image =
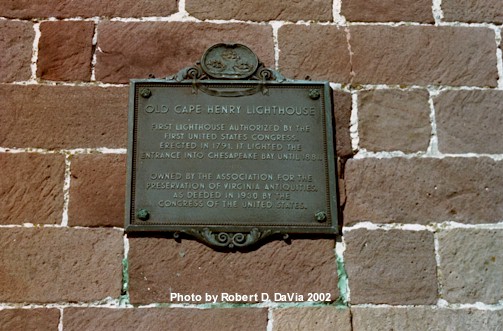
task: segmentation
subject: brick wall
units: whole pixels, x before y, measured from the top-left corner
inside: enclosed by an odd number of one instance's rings
[[[0,1],[0,330],[405,330],[503,330],[503,70],[501,46],[503,17],[503,3],[499,0],[336,0],[294,1],[228,0],[20,1]],[[244,43],[254,50],[263,62],[291,78],[329,80],[334,90],[344,223],[342,237],[336,239],[275,241],[249,253],[218,253],[194,241],[125,236],[123,230],[128,79],[167,76],[196,61],[209,45],[227,41]],[[276,302],[247,299],[240,303],[205,303],[187,297],[178,302],[170,302],[169,292],[186,294],[257,293],[329,293],[332,302]]]

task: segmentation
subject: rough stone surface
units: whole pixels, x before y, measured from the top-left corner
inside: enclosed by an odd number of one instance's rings
[[[486,311],[474,309],[446,309],[427,307],[406,307],[374,308],[352,307],[352,314],[353,330],[396,330],[419,331],[429,330],[430,331],[460,331],[483,330],[499,331],[503,330],[503,311]]]
[[[83,22],[63,21],[57,22],[43,22],[40,26],[41,36],[39,42],[39,48],[37,68],[37,76],[43,79],[51,80],[76,81],[89,81],[91,74],[92,46],[92,41],[94,30],[94,22],[89,21]]]
[[[12,224],[31,223],[35,224],[60,223],[62,218],[63,206],[64,155],[45,155],[30,153],[0,153],[0,167],[3,173],[0,177],[0,224]]]
[[[247,331],[265,330],[267,325],[267,309],[253,308],[200,309],[181,308],[146,308],[124,309],[90,308],[69,308],[64,310],[64,331],[86,331],[105,330],[109,331],[164,330],[176,331],[197,330],[218,331],[222,330],[237,331]]]
[[[273,331],[293,331],[316,330],[324,330],[351,331],[350,310],[332,307],[301,307],[295,308],[273,309]]]
[[[444,16],[443,20],[446,21],[474,22],[503,23],[503,2],[499,0],[442,0],[442,9]]]
[[[104,147],[117,148],[126,146],[127,126],[127,88],[117,87],[94,87],[74,86],[0,85],[0,116],[0,147],[34,147],[50,149]]]
[[[18,303],[23,302],[40,303],[70,301],[82,301],[86,302],[100,300],[109,296],[116,298],[120,295],[121,288],[123,247],[122,231],[109,229],[34,228],[1,228],[0,233],[0,259],[2,263],[2,277],[0,277],[0,302],[7,302]]]
[[[172,239],[156,238],[130,238],[129,265],[130,289],[130,298],[132,303],[170,302],[170,293],[219,295],[219,301],[221,293],[258,294],[258,300],[235,300],[239,301],[261,301],[260,293],[268,293],[272,301],[275,293],[297,293],[305,296],[306,301],[308,292],[330,292],[332,301],[337,299],[337,274],[334,250],[334,242],[330,240],[293,240],[290,245],[277,241],[266,244],[255,251],[244,253],[225,253],[217,252],[193,240],[183,240],[179,243]]]
[[[102,0],[98,2],[91,0],[82,0],[78,1],[70,0],[33,0],[29,1],[9,0],[1,0],[0,7],[1,16],[12,18],[23,18],[21,19],[54,17],[58,18],[79,17],[87,18],[96,16],[115,17],[132,17],[155,16],[167,16],[178,11],[178,1],[172,0],[167,1],[163,0],[123,0],[119,1],[113,0]]]
[[[352,96],[348,93],[338,91],[334,91],[333,95],[334,111],[336,138],[336,153],[338,157],[345,158],[349,157],[353,154],[351,142],[350,131],[349,132],[352,106]]]
[[[308,26],[300,25],[288,25],[282,26],[279,30],[278,40],[280,49],[279,68],[282,74],[289,78],[302,79],[325,80],[329,80],[333,82],[344,83],[349,82],[351,78],[350,74],[351,70],[350,60],[345,30],[341,27],[317,25],[312,24]]]
[[[363,229],[351,231],[345,234],[346,250],[344,254],[345,264],[351,291],[351,304],[358,304],[370,303],[377,304],[435,304],[437,299],[436,263],[434,253],[434,245],[433,234],[427,231],[377,230],[370,231]]]
[[[271,68],[274,64],[274,48],[272,31],[271,27],[263,25],[241,24],[184,23],[180,22],[147,22],[135,23],[113,22],[103,22],[98,25],[98,46],[96,72],[96,77],[98,81],[125,83],[131,78],[147,78],[151,73],[158,77],[165,77],[169,75],[176,74],[179,70],[192,65],[199,60],[207,48],[223,41],[230,41],[244,44],[251,48],[265,65]]]
[[[442,297],[450,303],[470,303],[481,302],[489,304],[494,304],[503,299],[503,230],[469,229],[455,229],[448,231],[439,232],[439,243],[440,267],[442,278]]]
[[[31,61],[34,35],[33,24],[29,22],[8,21],[0,20],[0,82],[8,82],[28,80],[31,76]]]
[[[58,330],[58,328],[60,313],[58,309],[46,309],[41,308],[37,309],[5,309],[0,311],[0,330],[26,330],[49,331],[53,331]]]
[[[501,101],[503,97],[503,91],[487,90],[478,90],[476,91],[446,91],[440,94],[435,100],[435,105],[438,141],[439,150],[444,153],[492,153],[499,154],[503,153],[503,136],[501,132],[503,128],[503,105]]]
[[[393,0],[342,0],[341,9],[341,13],[348,21],[367,22],[373,22],[406,21],[430,23],[434,22],[432,11],[432,4],[431,0],[402,0],[398,3]]]
[[[73,158],[71,162],[71,178],[69,208],[69,224],[73,226],[108,226],[123,227],[124,221],[126,166],[126,155],[96,154],[90,155],[78,155]]]
[[[497,86],[498,73],[495,54],[496,50],[494,31],[488,28],[460,27],[406,26],[395,27],[383,26],[355,26],[350,28],[350,43],[353,54],[352,59],[353,69],[356,73],[353,82],[361,84],[414,84],[423,85],[432,84],[449,85]]]
[[[328,0],[299,1],[289,2],[278,0],[232,0],[228,1],[224,0],[186,0],[186,9],[191,15],[200,19],[222,19],[226,20],[230,19],[260,21],[280,20],[295,21],[301,20],[328,21],[332,20],[332,1]]]
[[[392,158],[394,159],[369,159],[349,160],[346,164],[345,180],[347,197],[344,213],[346,226],[361,221],[370,221],[378,223],[414,223],[427,224],[431,222],[456,221],[466,223],[484,223],[499,222],[503,213],[503,168],[500,162],[485,158],[455,158],[433,159],[426,158],[418,159]]]
[[[360,139],[359,146],[370,151],[402,151],[406,153],[421,151],[426,151],[431,137],[431,126],[429,116],[429,93],[425,90],[404,91],[396,90],[373,90],[360,92],[358,96],[358,131]]]

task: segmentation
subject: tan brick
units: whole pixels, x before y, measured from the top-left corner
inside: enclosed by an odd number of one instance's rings
[[[443,13],[443,21],[456,21],[473,23],[474,22],[503,23],[503,3],[499,0],[443,0],[441,5]]]
[[[345,265],[348,276],[352,304],[362,304],[366,303],[381,304],[435,304],[437,299],[436,262],[435,260],[433,234],[427,231],[377,230],[370,231],[363,229],[351,231],[345,234],[346,250],[344,254]]]
[[[121,289],[123,246],[122,231],[109,229],[36,228],[1,228],[0,233],[0,259],[2,263],[2,277],[0,277],[0,302],[25,302],[40,303],[70,301],[92,301],[101,300],[107,297],[119,297]]]
[[[89,155],[78,155],[73,158],[71,162],[71,178],[69,208],[69,224],[73,226],[108,226],[123,227],[124,223],[124,215],[126,176],[126,155],[97,154]]]
[[[307,292],[330,293],[333,300],[337,300],[337,274],[334,250],[334,242],[330,240],[295,240],[289,245],[283,242],[270,242],[255,251],[243,253],[227,253],[217,252],[195,241],[183,240],[179,243],[172,239],[156,238],[130,238],[129,264],[130,292],[131,303],[170,302],[170,293],[191,294],[208,294],[217,295],[220,302],[222,293],[249,295],[258,294],[258,300],[243,300],[247,301],[261,301],[260,293],[268,293],[272,301],[275,293],[299,293],[307,300]]]
[[[0,179],[0,224],[19,224],[23,223],[46,224],[60,223],[62,219],[63,205],[64,155],[45,155],[30,153],[0,153],[0,168],[2,172]]]
[[[43,79],[58,81],[89,81],[91,76],[92,44],[92,40],[94,32],[94,23],[89,21],[83,22],[63,21],[57,22],[43,22],[40,26],[41,35],[39,43],[39,48],[37,68],[37,76]]]
[[[339,91],[334,91],[333,95],[334,111],[335,124],[336,146],[336,153],[338,157],[345,158],[349,157],[353,154],[351,142],[350,131],[350,122],[352,107],[352,99],[351,94]]]
[[[363,84],[412,84],[423,85],[434,84],[451,85],[496,86],[498,77],[495,53],[496,49],[494,31],[487,28],[463,27],[405,26],[396,27],[381,26],[356,26],[350,28],[350,42],[353,55],[352,59],[353,69],[356,74],[353,82]]]
[[[346,33],[342,27],[318,25],[314,24],[309,26],[299,25],[286,25],[280,28],[278,37],[280,50],[279,67],[282,74],[289,78],[302,79],[325,80],[342,83],[346,83],[350,81],[350,76],[351,68]]]
[[[402,91],[398,90],[374,90],[359,92],[358,97],[358,131],[360,139],[359,146],[370,151],[401,151],[408,153],[427,150],[431,135],[429,97],[427,90]]]
[[[33,45],[33,41],[35,34],[32,23],[28,22],[9,21],[1,20],[0,23],[0,82],[8,82],[28,80],[31,76],[31,61]]]
[[[329,307],[301,307],[295,308],[273,309],[273,331],[294,331],[315,330],[322,331],[326,330],[349,331],[351,330],[350,309],[342,309],[331,306]]]
[[[145,308],[123,309],[91,308],[66,308],[64,312],[64,331],[100,331],[129,331],[144,330],[159,331],[163,330],[178,331],[192,330],[197,331],[241,330],[247,331],[265,330],[267,325],[267,309],[251,308],[204,309],[176,308]]]
[[[469,229],[455,229],[439,232],[439,243],[440,269],[442,277],[442,297],[450,303],[468,303],[483,302],[489,304],[496,304],[503,299],[503,230]]]
[[[49,149],[72,148],[106,147],[117,148],[126,146],[127,126],[127,88],[111,87],[40,86],[32,85],[25,86],[13,85],[0,85],[0,116],[0,146],[7,147],[36,147]]]
[[[49,331],[56,331],[58,328],[60,313],[58,309],[46,309],[39,308],[35,309],[8,309],[0,310],[0,330],[5,331],[26,330]]]
[[[371,221],[379,223],[414,223],[427,224],[431,222],[456,221],[466,223],[478,223],[499,222],[503,213],[503,168],[499,162],[486,158],[455,158],[433,159],[425,158],[417,159],[395,158],[391,159],[371,159],[349,160],[346,166],[345,179],[347,198],[344,213],[346,225],[361,221]]]
[[[342,0],[341,9],[341,13],[348,21],[367,22],[387,22],[391,21],[396,22],[402,21],[430,23],[434,22],[432,11],[432,4],[431,0],[402,0],[399,2],[392,0]]]
[[[158,77],[165,77],[176,73],[185,67],[192,65],[200,59],[206,49],[214,44],[225,41],[245,44],[252,49],[266,66],[271,67],[274,63],[274,51],[272,31],[271,27],[263,25],[245,24],[223,24],[168,22],[147,22],[135,23],[113,22],[103,22],[98,25],[98,47],[96,71],[97,80],[108,82],[116,82],[123,83],[127,82],[132,78],[147,78],[151,73]]]
[[[494,153],[498,154],[503,153],[503,137],[501,133],[503,129],[503,105],[501,102],[503,95],[503,91],[487,90],[478,90],[474,91],[446,91],[440,94],[435,100],[436,119],[439,150],[444,153]]]
[[[234,19],[241,20],[262,21],[279,20],[296,21],[301,20],[332,21],[332,1],[328,0],[320,0],[287,2],[279,0],[186,0],[186,9],[191,15],[200,19],[221,19],[225,20]]]

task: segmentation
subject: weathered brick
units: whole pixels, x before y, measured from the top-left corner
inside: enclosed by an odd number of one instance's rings
[[[227,20],[231,19],[259,21],[282,20],[294,21],[303,20],[328,21],[332,20],[332,1],[328,0],[320,0],[287,2],[279,0],[232,0],[228,1],[224,0],[186,0],[186,10],[193,16],[202,19],[222,19]]]
[[[453,158],[433,159],[425,158],[417,159],[394,158],[392,159],[371,159],[349,160],[346,164],[345,180],[347,197],[344,213],[346,225],[368,220],[379,223],[414,223],[427,224],[431,222],[456,221],[466,223],[478,223],[499,222],[503,213],[503,168],[499,162],[486,158]]]
[[[270,67],[274,64],[274,51],[272,30],[270,26],[249,24],[221,24],[199,23],[165,22],[147,22],[135,23],[113,22],[103,22],[98,25],[98,46],[96,70],[97,80],[108,82],[127,82],[132,78],[145,78],[152,74],[159,78],[176,73],[185,67],[192,65],[200,59],[206,49],[214,44],[224,41],[242,43],[250,47],[265,64]]]
[[[124,309],[90,308],[66,308],[64,312],[64,331],[86,331],[105,330],[110,331],[163,330],[178,331],[195,330],[216,331],[225,330],[246,331],[265,330],[267,325],[267,309],[253,308],[200,309],[181,308],[146,308]]]
[[[398,3],[393,0],[342,0],[341,9],[341,13],[348,21],[371,22],[408,21],[430,23],[434,22],[432,11],[432,4],[431,0],[403,0]]]
[[[503,153],[503,137],[501,134],[503,127],[503,105],[501,101],[503,97],[503,91],[487,90],[478,90],[474,91],[446,91],[440,94],[435,100],[436,120],[437,124],[438,146],[440,151],[444,153]]]
[[[433,234],[427,231],[377,230],[370,231],[363,229],[349,231],[344,236],[347,248],[344,254],[345,264],[351,291],[351,303],[356,304],[372,303],[377,304],[435,304],[437,299],[436,263],[434,253],[434,245]]]
[[[11,331],[18,330],[54,331],[59,329],[58,328],[60,313],[58,309],[48,309],[39,308],[35,309],[8,309],[0,310],[0,330]]]
[[[126,166],[126,155],[94,154],[88,155],[78,155],[73,158],[71,162],[71,178],[69,208],[69,224],[73,226],[109,226],[122,227],[124,223],[124,218]]]
[[[459,331],[482,330],[501,330],[501,325],[503,325],[503,310],[495,311],[472,309],[444,309],[433,307],[402,307],[374,308],[352,307],[352,314],[353,330],[396,330],[419,331],[427,330],[434,331],[454,330]]]
[[[336,146],[336,153],[338,157],[347,158],[353,154],[351,142],[350,131],[350,122],[352,106],[352,99],[351,94],[339,91],[334,91],[333,95],[334,111],[335,124]]]
[[[470,22],[468,23],[477,22],[503,23],[503,2],[499,0],[442,0],[443,21],[451,21]]]
[[[102,0],[98,2],[91,0],[82,0],[78,1],[68,0],[37,0],[27,1],[5,0],[0,2],[0,8],[1,16],[12,18],[22,18],[20,19],[55,17],[59,18],[78,17],[85,17],[85,18],[98,16],[113,17],[132,17],[155,16],[166,16],[176,12],[178,9],[178,1],[152,0],[123,0],[119,1],[111,0]]]
[[[39,45],[37,76],[43,79],[58,81],[89,81],[91,76],[92,45],[92,41],[94,30],[94,22],[89,22],[59,21],[57,22],[43,22],[40,26],[41,35]]]
[[[64,155],[45,155],[30,153],[0,153],[0,168],[2,172],[0,179],[0,224],[18,224],[25,223],[44,224],[61,222],[63,209]]]
[[[329,307],[301,307],[295,308],[273,309],[273,331],[292,331],[296,330],[300,331],[307,330],[326,330],[351,331],[350,310],[348,309],[342,309],[331,306]]]
[[[289,78],[323,80],[329,80],[335,82],[346,83],[350,81],[351,66],[345,30],[341,27],[318,25],[314,24],[309,26],[299,25],[286,25],[280,28],[278,38],[280,51],[279,66],[281,73]]]
[[[28,80],[31,76],[31,61],[33,45],[33,41],[35,34],[32,23],[28,22],[9,21],[1,20],[0,23],[0,82],[8,82]]]
[[[127,88],[109,87],[40,86],[34,85],[23,86],[15,85],[0,85],[0,116],[0,146],[7,147],[36,147],[49,149],[89,147],[125,147],[127,138]]]
[[[350,43],[353,54],[352,59],[353,68],[355,72],[354,83],[387,84],[416,84],[421,85],[434,84],[451,85],[496,86],[498,77],[495,52],[496,48],[494,31],[488,28],[462,27],[404,26],[397,27],[381,26],[356,26],[350,28]]]
[[[0,302],[29,302],[36,303],[70,301],[94,301],[103,299],[109,296],[118,297],[121,292],[123,244],[122,231],[110,229],[35,228],[1,228],[0,233],[0,259],[2,263],[2,277],[0,277]]]
[[[219,296],[221,302],[221,293],[258,294],[258,302],[262,293],[268,293],[272,301],[275,293],[297,293],[303,295],[306,301],[308,292],[330,292],[333,300],[337,300],[337,274],[334,251],[334,242],[330,240],[295,240],[289,245],[283,242],[271,242],[252,252],[231,254],[218,252],[192,240],[183,240],[179,243],[172,239],[158,238],[130,238],[129,264],[130,290],[131,303],[170,302],[170,293],[191,294],[210,294]]]
[[[406,153],[421,151],[426,151],[431,137],[431,127],[429,117],[429,96],[426,90],[403,91],[399,90],[375,90],[359,92],[358,97],[358,131],[360,139],[359,146],[371,151],[402,151]]]
[[[503,230],[473,229],[455,229],[439,232],[439,243],[440,269],[442,277],[442,297],[450,303],[469,303],[482,302],[490,304],[494,304],[503,299]]]

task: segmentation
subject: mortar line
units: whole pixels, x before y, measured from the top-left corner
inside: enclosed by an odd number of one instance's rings
[[[439,298],[439,300],[444,297],[443,296],[443,277],[441,269],[441,258],[439,250],[440,248],[439,244],[438,231],[434,231],[436,232],[433,232],[434,244],[434,250],[436,265],[437,287],[437,294]],[[437,304],[438,306],[438,301]]]
[[[501,26],[495,28],[495,39],[497,47],[496,50],[496,55],[498,74],[498,89],[503,89],[503,58],[502,51],[503,45],[501,36],[502,28]]]
[[[119,307],[133,307],[130,303],[129,292],[129,258],[128,260],[129,252],[129,240],[126,234],[124,232],[123,239],[123,243],[124,247],[122,265],[122,278],[121,297],[119,301]]]
[[[63,331],[64,327],[63,323],[64,313],[64,309],[62,308],[58,308],[60,312],[60,314],[58,326],[58,331]]]
[[[34,34],[35,32],[34,37],[32,48],[32,54],[30,67],[31,71],[31,76],[29,80],[31,82],[37,82],[37,72],[38,68],[37,66],[39,49],[38,48],[40,40],[41,34],[40,27],[40,23],[35,23],[33,24]]]
[[[346,25],[346,21],[345,17],[341,14],[342,1],[340,0],[333,0],[332,5],[332,9],[333,21],[337,24],[342,26]]]
[[[69,149],[51,150],[39,148],[18,148],[0,147],[0,153],[9,153],[13,154],[20,153],[26,153],[49,154],[69,154],[73,155],[86,154],[126,154],[128,149],[124,148],[109,148],[105,147],[93,148],[83,148]]]
[[[337,288],[338,286],[340,299],[342,299],[342,304],[349,307],[350,299],[350,290],[346,267],[345,268],[344,254],[346,247],[345,241],[343,236],[340,236],[340,242],[336,242],[335,249],[335,254],[337,267],[338,281]]]
[[[437,25],[437,26],[441,24],[444,17],[444,14],[442,8],[442,0],[433,0],[432,3],[432,14],[435,21],[435,25]]]
[[[440,156],[441,154],[438,148],[438,138],[437,129],[436,114],[434,102],[434,98],[439,94],[438,90],[432,89],[428,89],[429,96],[428,100],[430,111],[429,117],[431,126],[431,133],[430,142],[427,148],[426,153],[428,155],[436,156]]]
[[[67,227],[68,225],[68,215],[70,195],[71,172],[71,159],[72,155],[66,152],[65,157],[65,169],[64,174],[63,195],[64,201],[63,205],[63,209],[61,225],[63,227]]]
[[[94,27],[92,41],[92,46],[93,52],[91,62],[91,75],[90,79],[91,83],[96,81],[96,76],[95,69],[97,62],[97,53],[99,49],[97,44],[98,40],[98,26],[100,22],[100,20],[98,19],[94,21]]]
[[[428,231],[434,233],[440,230],[446,231],[456,229],[467,229],[490,230],[503,230],[503,220],[493,223],[468,224],[450,221],[446,221],[437,223],[432,222],[427,224],[403,223],[382,223],[364,222],[360,222],[350,226],[344,226],[342,230],[343,234],[352,231],[360,229],[364,229],[372,231],[375,230],[383,230],[387,231],[392,230],[417,231]]]
[[[274,62],[275,70],[279,71],[279,59],[280,55],[279,42],[279,30],[283,25],[283,23],[279,21],[275,21],[270,23],[270,24],[272,28],[273,37],[274,51]]]
[[[268,316],[266,328],[266,331],[273,331],[274,324],[273,309],[272,307],[268,307]]]
[[[356,153],[355,157],[359,151],[359,143],[358,120],[358,96],[357,91],[352,91],[351,94],[352,99],[352,103],[350,119],[350,126],[349,130],[350,132],[351,144],[353,152]]]

